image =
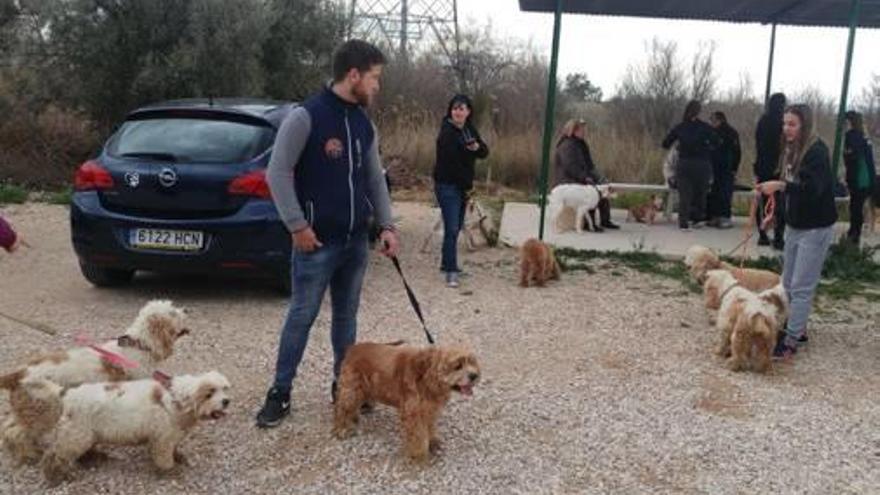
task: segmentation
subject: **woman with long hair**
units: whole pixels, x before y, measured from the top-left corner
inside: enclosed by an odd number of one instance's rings
[[[581,119],[570,119],[563,126],[556,146],[553,187],[562,184],[586,184],[595,185],[607,182],[605,178],[600,174],[592,158],[589,146],[586,140],[586,122]],[[596,232],[601,232],[603,228],[612,229],[619,229],[620,227],[611,221],[610,210],[610,203],[607,198],[601,198],[597,207],[600,213],[600,227],[596,227]]]
[[[682,231],[690,231],[691,226],[698,229],[704,225],[706,218],[707,193],[712,174],[710,159],[711,150],[720,145],[720,139],[713,128],[699,118],[702,106],[698,100],[692,100],[686,106],[682,121],[672,129],[662,143],[663,148],[670,149],[674,143],[678,142],[678,160],[675,180],[679,194],[679,207],[678,216],[679,226]]]
[[[435,194],[441,210],[444,228],[441,268],[445,275],[446,284],[450,287],[458,287],[460,270],[457,260],[457,240],[463,224],[467,198],[473,188],[474,172],[474,163],[477,158],[487,158],[489,151],[472,122],[473,105],[471,99],[465,95],[459,94],[450,100],[437,137],[435,166],[434,170]]]
[[[812,110],[808,105],[791,105],[785,111],[783,121],[782,151],[780,156],[781,180],[771,180],[758,183],[755,189],[765,197],[781,191],[785,205],[784,212],[786,228],[783,261],[783,284],[790,301],[790,311],[784,334],[778,341],[774,353],[775,358],[786,358],[796,353],[798,344],[807,342],[806,329],[812,303],[826,257],[834,236],[833,226],[837,219],[833,188],[834,180],[830,163],[830,155],[827,145],[816,135]]]
[[[846,173],[846,182],[850,197],[850,225],[847,237],[852,243],[859,245],[864,219],[863,211],[865,200],[869,198],[874,187],[876,172],[872,145],[865,135],[862,114],[854,111],[848,111],[845,115],[848,129],[845,135],[843,156]]]

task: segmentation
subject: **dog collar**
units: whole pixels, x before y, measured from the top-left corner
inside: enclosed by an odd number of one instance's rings
[[[136,338],[132,337],[128,335],[123,335],[116,338],[118,346],[122,348],[128,347],[129,348],[133,348],[149,353],[152,351],[149,347],[140,340]]]
[[[723,301],[726,295],[734,288],[739,287],[739,283],[735,283],[733,284],[723,291],[719,298],[720,301]]]

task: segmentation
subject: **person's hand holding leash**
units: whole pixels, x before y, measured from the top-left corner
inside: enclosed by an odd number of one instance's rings
[[[323,245],[319,240],[311,227],[306,227],[293,233],[292,236],[294,247],[296,251],[307,253],[311,252],[323,246]]]
[[[381,248],[380,252],[387,257],[396,257],[399,252],[399,239],[397,234],[394,230],[386,229],[381,232],[380,237],[381,242],[380,244]]]

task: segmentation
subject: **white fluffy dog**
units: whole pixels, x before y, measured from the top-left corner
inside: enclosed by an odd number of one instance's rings
[[[705,285],[705,295],[707,302],[720,303],[716,326],[720,336],[720,342],[717,352],[719,356],[728,358],[728,365],[731,370],[738,371],[746,369],[750,361],[754,362],[754,370],[764,372],[769,369],[771,361],[771,353],[776,343],[777,333],[782,326],[788,313],[788,302],[783,286],[779,284],[758,294],[743,288],[732,274],[725,270],[709,270]]]
[[[156,365],[171,356],[176,339],[190,332],[185,326],[186,316],[184,311],[166,300],[154,300],[144,306],[124,335],[98,345],[102,349],[121,356],[137,364],[138,368],[126,368],[110,362],[97,351],[89,347],[81,347],[46,354],[32,360],[25,366],[16,371],[0,376],[0,388],[10,390],[10,402],[13,415],[5,421],[1,433],[3,445],[18,462],[38,460],[40,455],[39,441],[53,420],[45,411],[52,408],[36,397],[30,396],[20,384],[25,381],[47,380],[66,389],[86,383],[129,380],[149,377]]]
[[[74,462],[98,444],[125,445],[147,444],[156,467],[163,472],[172,469],[176,463],[186,464],[185,458],[178,449],[181,442],[200,420],[219,419],[225,416],[230,400],[228,396],[229,382],[221,373],[213,371],[199,375],[186,375],[174,377],[167,383],[152,379],[123,382],[89,383],[63,392],[59,386],[45,380],[26,381],[24,386],[35,390],[34,394],[52,395],[61,406],[62,412],[55,428],[48,438],[48,445],[42,464],[44,474],[49,484],[55,486],[67,477],[73,467]]]
[[[568,210],[574,210],[574,229],[580,234],[583,230],[583,222],[586,221],[588,225],[588,230],[601,231],[594,217],[595,210],[598,206],[600,199],[610,197],[612,193],[609,185],[561,184],[551,190],[548,201],[550,221],[557,233],[570,229],[565,224],[570,223],[563,221],[564,213]]]

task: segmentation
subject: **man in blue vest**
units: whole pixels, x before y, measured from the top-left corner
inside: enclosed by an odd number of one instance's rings
[[[375,98],[386,57],[374,46],[361,40],[349,40],[333,54],[333,82],[290,113],[278,131],[267,173],[267,181],[277,209],[293,240],[291,303],[281,334],[274,382],[257,417],[258,427],[276,427],[289,412],[292,383],[306,346],[311,327],[319,312],[323,296],[329,286],[332,306],[331,338],[334,354],[334,379],[331,392],[335,399],[336,380],[345,351],[356,341],[356,319],[364,273],[368,259],[368,217],[372,214],[381,229],[380,244],[383,255],[396,256],[399,241],[392,222],[390,199],[379,158],[376,130],[364,110]]]

